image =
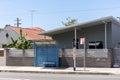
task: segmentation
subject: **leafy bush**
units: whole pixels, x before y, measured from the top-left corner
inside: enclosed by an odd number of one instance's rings
[[[20,29],[20,38],[19,36],[18,40],[14,40],[11,36],[12,43],[7,46],[8,48],[12,48],[25,49],[31,49],[32,47],[31,42],[25,39],[25,38],[22,33],[22,29]],[[26,33],[26,35],[27,35],[27,34]]]

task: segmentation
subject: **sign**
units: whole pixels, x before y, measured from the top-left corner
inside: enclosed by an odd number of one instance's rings
[[[76,58],[76,49],[75,46],[72,50],[73,58],[74,61]]]
[[[84,45],[85,43],[85,38],[80,38],[80,44]]]
[[[4,50],[0,50],[0,57],[3,56],[4,56]]]
[[[54,41],[41,41],[39,42],[35,42],[35,44],[40,45],[55,45],[57,43]]]

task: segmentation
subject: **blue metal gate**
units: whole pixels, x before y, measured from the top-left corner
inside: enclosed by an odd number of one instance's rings
[[[47,44],[43,42],[36,43],[35,46],[35,66],[40,66],[47,67],[45,66],[54,67],[58,67],[59,65],[59,61],[58,50],[58,46],[55,44],[51,44],[48,40],[48,43]]]

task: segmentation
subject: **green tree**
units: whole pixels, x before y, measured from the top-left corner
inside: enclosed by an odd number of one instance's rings
[[[9,48],[13,48],[12,47],[20,49],[31,49],[32,47],[31,42],[25,39],[25,38],[22,33],[22,29],[20,29],[20,38],[19,36],[18,40],[14,40],[11,36],[12,43],[8,45]],[[26,33],[25,37],[27,35]]]
[[[5,27],[12,26],[10,24],[6,24]]]
[[[77,23],[77,19],[72,19],[70,17],[66,18],[66,20],[68,22],[63,22],[62,20],[62,24],[65,26],[68,26],[73,25]]]

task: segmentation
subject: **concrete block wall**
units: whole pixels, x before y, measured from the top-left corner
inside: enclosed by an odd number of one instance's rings
[[[108,51],[108,57],[103,58],[99,57],[86,57],[86,67],[100,67],[103,68],[101,67],[110,68],[112,67],[112,51],[110,48]],[[73,67],[73,57],[71,57],[61,56],[59,59],[60,67]],[[83,67],[84,60],[83,57],[77,57],[76,60],[76,66],[79,67]]]
[[[9,56],[9,50],[6,50],[6,66],[34,66],[34,57],[30,57],[20,56]]]
[[[6,66],[6,51],[2,48],[0,48],[0,66]]]
[[[112,49],[109,49],[107,55],[107,57],[86,57],[86,67],[104,67],[108,68],[112,67],[112,65],[113,57],[112,52],[113,54]],[[7,55],[9,54],[6,50],[6,66],[34,66],[34,57],[14,57]],[[60,67],[73,67],[73,57],[69,55],[70,56],[65,56],[63,55],[59,57],[59,63]],[[83,57],[77,56],[76,61],[76,66],[79,67],[83,67],[83,61],[84,61]]]
[[[32,57],[23,57],[25,58],[19,57],[7,57],[6,62],[6,66],[34,66],[34,58]]]

